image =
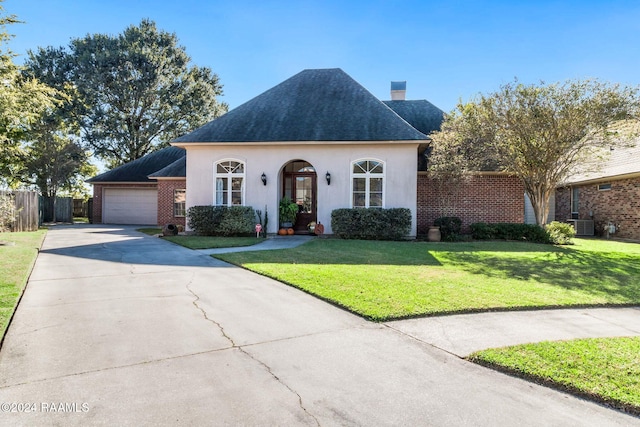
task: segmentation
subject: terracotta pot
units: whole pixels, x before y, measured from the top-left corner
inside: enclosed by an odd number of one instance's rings
[[[287,228],[287,233],[288,235],[292,235],[294,234],[294,230],[293,228],[289,228],[288,230]]]
[[[441,241],[441,232],[439,227],[435,226],[431,226],[429,229],[427,237],[428,241],[433,242],[437,242]]]
[[[285,235],[287,234],[287,230],[283,228],[281,228],[280,230],[279,228],[278,235]]]

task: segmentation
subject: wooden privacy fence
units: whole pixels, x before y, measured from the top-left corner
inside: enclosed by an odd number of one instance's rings
[[[89,216],[88,209],[88,202],[83,199],[73,199],[73,217],[87,217]]]
[[[56,222],[62,222],[73,223],[73,199],[70,197],[56,197],[55,204],[55,218]]]
[[[55,199],[40,196],[40,222],[56,222],[73,223],[73,199],[70,197],[56,197]]]
[[[39,223],[39,200],[38,193],[33,191],[8,191],[0,190],[0,197],[11,197],[15,204],[16,219],[11,226],[11,231],[19,232],[22,231],[34,231],[38,229]]]

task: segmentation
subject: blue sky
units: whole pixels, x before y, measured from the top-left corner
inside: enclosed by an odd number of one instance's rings
[[[447,112],[460,100],[467,101],[477,94],[490,92],[516,77],[523,83],[547,82],[591,78],[632,85],[640,85],[640,1],[517,1],[403,1],[299,0],[295,1],[95,0],[5,0],[2,4],[6,13],[16,14],[25,24],[9,26],[9,31],[16,36],[8,46],[23,58],[27,50],[42,46],[66,46],[70,39],[93,33],[116,34],[145,18],[153,19],[161,29],[175,33],[195,64],[209,67],[220,76],[225,94],[222,99],[234,108],[306,68],[341,68],[379,98],[389,100],[389,85],[391,80],[407,80],[407,99],[427,99]]]

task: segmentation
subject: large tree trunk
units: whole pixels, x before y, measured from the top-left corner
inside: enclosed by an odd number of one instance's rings
[[[537,224],[541,226],[546,225],[549,212],[549,202],[551,191],[546,185],[539,185],[527,186],[525,182],[525,189],[531,201]]]

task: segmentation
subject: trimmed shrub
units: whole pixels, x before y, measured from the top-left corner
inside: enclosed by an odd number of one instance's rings
[[[550,237],[551,243],[558,245],[568,245],[573,244],[572,238],[575,236],[575,229],[571,224],[554,221],[549,224],[547,224],[545,228]]]
[[[434,220],[434,225],[440,227],[442,241],[446,241],[451,242],[456,241],[460,239],[461,230],[462,226],[462,220],[458,217],[441,217]]]
[[[336,236],[345,239],[380,240],[398,240],[409,235],[411,228],[411,210],[404,208],[392,208],[388,209],[374,208],[354,208],[350,209],[345,208],[333,210],[331,216],[331,224],[333,232]]]
[[[471,233],[472,231],[472,238],[476,240],[490,240],[495,239],[495,228],[490,224],[482,222],[477,222],[479,223],[474,223],[470,225]]]
[[[254,210],[252,207],[244,206],[234,206],[226,208],[218,229],[218,233],[224,236],[236,236],[253,235],[255,228],[255,219],[256,215]]]
[[[255,220],[255,212],[252,207],[240,206],[234,206],[230,207],[222,206],[195,206],[190,208],[187,213],[187,218],[189,227],[194,230],[195,234],[206,236],[231,236],[250,235],[254,232]]]
[[[215,235],[221,221],[225,207],[217,206],[193,206],[187,210],[187,219],[189,227],[198,235],[211,236]]]
[[[549,235],[545,229],[535,224],[505,223],[496,223],[492,224],[482,223],[475,223],[470,225],[472,233],[472,237],[477,240],[516,240],[533,242],[538,243],[551,243]]]

